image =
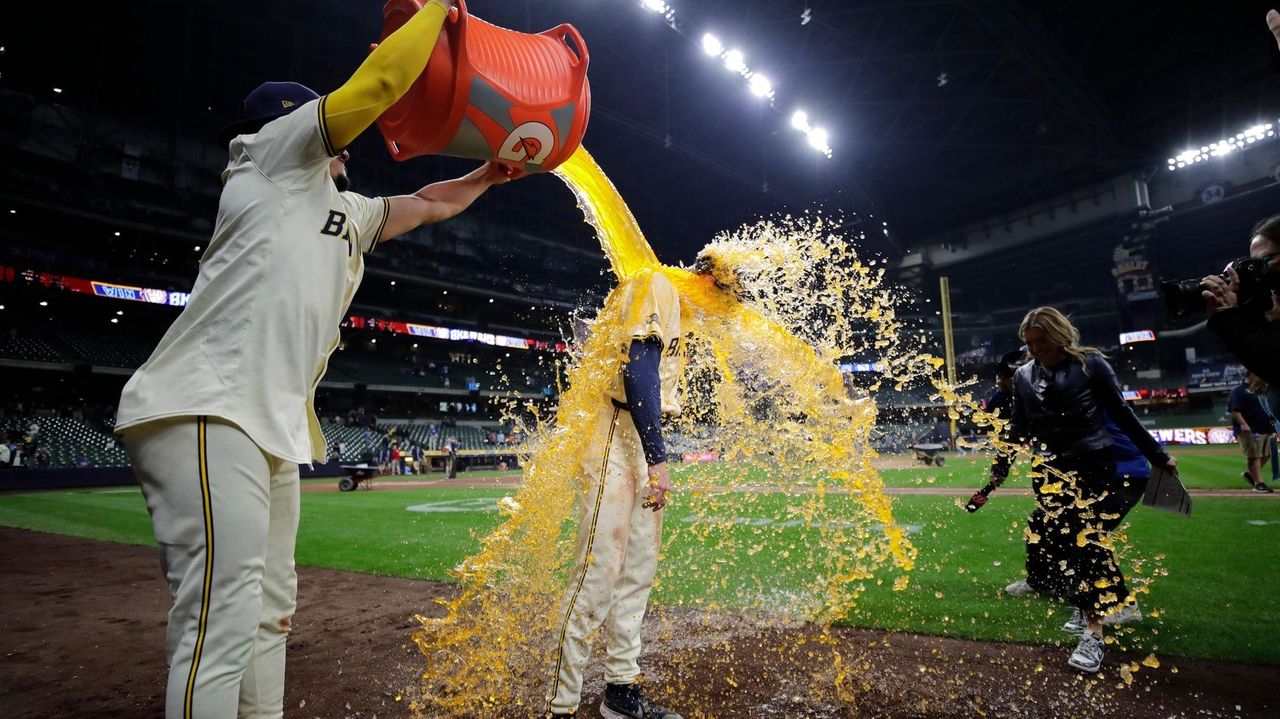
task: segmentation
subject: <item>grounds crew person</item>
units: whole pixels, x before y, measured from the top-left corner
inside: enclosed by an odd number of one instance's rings
[[[325,97],[295,83],[265,83],[245,99],[246,118],[223,131],[230,153],[215,228],[186,308],[123,390],[117,421],[148,506],[174,603],[169,615],[166,648],[169,671],[165,710],[168,718],[282,717],[286,640],[297,598],[294,555],[299,503],[299,464],[325,459],[325,442],[314,411],[314,391],[340,338],[338,328],[364,273],[363,255],[385,241],[426,223],[441,221],[461,212],[489,187],[516,173],[493,162],[463,177],[423,187],[412,195],[373,199],[347,192],[346,147],[405,92],[425,68],[449,8],[443,0],[433,0],[375,49],[347,82]]]

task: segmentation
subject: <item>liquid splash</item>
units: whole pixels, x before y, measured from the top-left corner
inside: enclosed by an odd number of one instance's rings
[[[719,460],[675,475],[644,642],[661,644],[671,667],[711,665],[727,689],[739,682],[730,637],[807,623],[823,627],[856,614],[859,596],[873,583],[906,591],[916,554],[872,465],[876,405],[867,391],[848,387],[836,366],[842,359],[875,357],[887,388],[930,380],[953,412],[986,427],[998,447],[1005,422],[941,379],[941,361],[920,351],[921,338],[897,318],[900,298],[884,284],[884,268],[860,256],[841,219],[817,214],[761,222],[717,237],[702,250],[722,268],[732,268],[737,294],[726,292],[704,275],[660,263],[620,195],[584,148],[555,171],[575,194],[586,219],[595,229],[619,283],[590,324],[590,335],[571,353],[555,417],[537,417],[525,426],[524,480],[514,495],[500,501],[502,524],[480,540],[480,550],[453,570],[460,592],[443,604],[443,616],[422,617],[414,639],[428,663],[412,708],[417,716],[488,717],[531,715],[541,712],[577,531],[575,508],[589,481],[582,469],[600,412],[611,409],[604,390],[621,369],[632,309],[622,302],[627,284],[662,272],[680,295],[687,358],[679,392],[684,412],[665,427],[670,450],[712,454]],[[787,640],[754,647],[781,663],[805,662],[820,645],[827,660],[804,691],[816,701],[851,706],[867,664],[845,656],[824,630],[803,646]],[[664,691],[687,698],[712,678],[672,672],[660,677]],[[685,703],[678,707],[687,716],[714,716],[714,709]]]
[[[904,586],[915,555],[872,466],[870,435],[877,410],[869,396],[851,396],[835,364],[840,358],[873,350],[882,355],[897,328],[891,297],[878,289],[883,273],[860,261],[849,242],[822,216],[766,222],[716,239],[704,251],[736,271],[746,302],[686,269],[661,265],[622,199],[588,153],[582,149],[556,172],[574,190],[586,218],[596,229],[619,282],[591,324],[590,336],[570,362],[556,415],[530,426],[523,482],[514,496],[501,502],[502,525],[481,539],[481,550],[454,570],[461,593],[445,603],[443,617],[418,617],[423,627],[413,637],[429,663],[414,711],[431,716],[503,716],[540,710],[576,529],[574,507],[587,485],[581,467],[598,413],[609,407],[603,388],[620,371],[630,308],[622,305],[625,285],[656,271],[668,276],[681,298],[682,324],[687,333],[686,370],[679,389],[685,413],[666,429],[673,445],[718,453],[719,461],[685,482],[678,474],[667,524],[652,604],[662,606],[659,634],[678,635],[689,652],[744,622],[809,621],[824,625],[847,615],[866,585],[886,570],[899,573],[893,585]],[[919,361],[895,366],[905,374],[937,365]],[[733,656],[724,656],[724,676],[732,681]],[[665,684],[674,689],[683,678],[666,677]],[[833,688],[846,682],[836,671]],[[699,707],[681,707],[696,716]]]

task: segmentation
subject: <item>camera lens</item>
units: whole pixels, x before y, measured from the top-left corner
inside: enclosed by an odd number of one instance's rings
[[[1161,282],[1160,289],[1167,310],[1172,317],[1181,317],[1191,313],[1204,310],[1206,305],[1205,300],[1202,295],[1201,280],[1197,279],[1182,280]]]

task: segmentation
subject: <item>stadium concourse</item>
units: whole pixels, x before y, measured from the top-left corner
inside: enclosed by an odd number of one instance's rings
[[[1276,478],[1274,456],[1251,478],[1241,448],[1240,396],[1263,393],[1197,307],[1176,308],[1161,283],[1200,279],[1250,252],[1251,227],[1280,207],[1280,49],[1262,19],[1268,3],[814,2],[767,0],[552,0],[520,3],[470,0],[469,13],[527,34],[571,22],[590,52],[591,119],[583,141],[627,203],[661,263],[689,266],[711,238],[765,218],[818,216],[892,299],[895,341],[942,366],[904,379],[873,337],[863,351],[831,358],[855,407],[874,401],[873,470],[918,558],[908,580],[869,575],[859,604],[829,627],[745,619],[713,643],[695,632],[713,590],[662,581],[644,629],[645,665],[690,693],[660,699],[691,717],[1280,717],[1280,634],[1269,607],[1280,590],[1272,556],[1280,541],[1280,500],[1258,488]],[[122,391],[188,304],[217,220],[229,153],[217,130],[242,116],[245,95],[266,80],[298,80],[324,93],[341,86],[383,37],[383,2],[252,3],[245,0],[144,1],[79,9],[36,3],[0,27],[0,575],[9,589],[0,594],[0,717],[160,716],[164,706],[164,622],[171,598],[155,559],[156,534],[115,423]],[[285,717],[407,717],[427,661],[411,640],[418,613],[438,618],[462,590],[459,573],[506,514],[562,398],[617,275],[576,198],[556,176],[537,171],[485,193],[457,217],[416,228],[372,251],[314,395],[328,460],[303,474],[298,545],[299,605],[290,642]],[[1139,506],[1118,530],[1121,560],[1142,590],[1143,620],[1117,632],[1100,674],[1084,676],[1065,664],[1076,639],[1058,630],[1071,607],[1004,591],[1023,576],[1026,516],[1035,506],[1024,466],[979,514],[965,514],[963,500],[988,481],[997,433],[972,411],[992,395],[1002,359],[1023,347],[1019,323],[1041,304],[1066,312],[1084,344],[1105,353],[1140,424],[1174,456],[1196,508],[1190,519]],[[724,438],[695,422],[664,434],[674,480],[666,556],[699,547],[691,497],[708,498],[744,448],[767,456],[782,435]],[[348,146],[352,190],[371,197],[395,195],[474,170],[476,160],[437,156],[394,162],[376,128]],[[796,496],[855,497],[856,491],[797,488],[764,473],[738,489],[790,518],[730,517],[728,531],[800,532]],[[332,492],[344,464],[373,464],[382,475],[367,493]],[[814,309],[810,323],[860,327],[868,302]],[[813,651],[786,665],[762,647],[787,644]],[[600,671],[588,672],[584,697],[595,702],[605,689]],[[788,578],[762,574],[751,580],[789,597]],[[747,363],[775,360],[775,348],[755,348]],[[726,672],[728,646],[743,663]]]

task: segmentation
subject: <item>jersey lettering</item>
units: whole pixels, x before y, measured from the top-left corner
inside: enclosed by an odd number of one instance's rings
[[[671,340],[665,356],[670,357],[674,357],[677,353],[679,348],[680,338],[676,337]]]
[[[347,214],[338,211],[330,210],[329,215],[324,226],[321,230],[322,234],[338,237],[344,236],[343,235],[347,219]]]

